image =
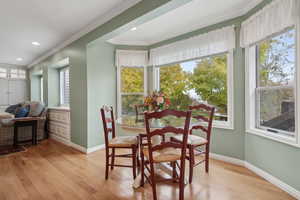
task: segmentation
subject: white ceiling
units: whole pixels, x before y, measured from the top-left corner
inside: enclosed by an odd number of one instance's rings
[[[4,63],[22,65],[27,65],[40,56],[51,50],[58,45],[59,45],[84,28],[94,22],[116,11],[116,7],[124,6],[130,4],[127,2],[138,2],[135,0],[78,0],[1,0],[0,13],[0,63]],[[33,46],[31,43],[35,41],[39,42],[42,46]],[[23,58],[23,61],[17,61],[16,58]]]
[[[163,15],[156,18],[137,27],[136,31],[128,31],[108,41],[114,44],[131,45],[149,45],[154,44],[197,29],[229,19],[243,15],[263,0],[194,0],[186,4]]]

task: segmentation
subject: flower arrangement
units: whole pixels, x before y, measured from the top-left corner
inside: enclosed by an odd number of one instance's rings
[[[152,111],[156,111],[166,109],[169,107],[170,103],[170,99],[166,98],[163,92],[160,92],[154,91],[152,94],[146,97],[145,97],[144,101],[144,105],[146,105],[148,110]]]

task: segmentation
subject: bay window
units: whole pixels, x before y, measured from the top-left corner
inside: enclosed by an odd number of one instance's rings
[[[233,115],[232,106],[233,102],[232,91],[233,82],[232,69],[232,52],[227,52],[183,62],[162,66],[156,68],[156,89],[162,91],[171,101],[170,109],[187,110],[189,105],[193,105],[201,103],[209,104],[215,106],[216,110],[214,122],[214,127],[233,128],[232,113]]]
[[[267,136],[282,141],[294,143],[297,141],[297,118],[296,116],[299,111],[297,109],[297,72],[296,68],[297,64],[297,58],[296,53],[297,45],[296,28],[290,28],[280,33],[271,36],[251,46],[247,50],[247,59],[248,65],[246,75],[247,80],[246,85],[248,90],[246,98],[246,105],[249,105],[247,109],[247,131],[253,133]]]

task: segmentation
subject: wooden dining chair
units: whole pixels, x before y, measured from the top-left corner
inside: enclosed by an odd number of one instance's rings
[[[135,106],[136,118],[136,122],[144,122],[144,110],[146,106],[145,104],[136,104]]]
[[[156,185],[157,179],[155,176],[155,171],[154,164],[161,163],[171,163],[173,171],[173,175],[171,180],[175,181],[175,180],[179,181],[179,199],[184,200],[185,161],[186,156],[187,140],[189,129],[191,115],[191,111],[183,112],[185,111],[166,110],[162,110],[164,111],[149,113],[145,113],[145,120],[147,140],[147,146],[143,148],[141,156],[142,163],[141,166],[141,171],[142,175],[141,179],[142,187],[144,184],[145,178],[151,184],[153,192],[153,199],[157,200]],[[153,120],[162,118],[168,116],[174,116],[178,118],[184,118],[183,128],[178,128],[170,126],[167,126],[159,129],[151,130],[150,121]],[[160,143],[157,144],[151,143],[156,139],[152,137],[158,137],[163,138],[167,133],[171,133],[175,134],[182,135],[183,139],[183,143],[177,143],[161,139]],[[146,176],[145,169],[147,170],[150,176]],[[180,175],[177,174],[177,167],[180,171]],[[176,162],[180,160],[180,165]]]
[[[212,125],[214,114],[215,108],[211,106],[204,104],[198,104],[200,105],[193,106],[189,106],[189,110],[190,110],[196,113],[196,114],[191,117],[199,121],[194,125],[191,127],[187,142],[188,153],[187,158],[189,161],[189,183],[192,183],[193,175],[193,168],[204,162],[205,162],[205,169],[208,174],[209,170],[209,156],[211,136]],[[200,136],[194,135],[193,134],[193,130],[199,130],[205,134],[206,138]],[[178,136],[171,137],[171,141],[176,142],[183,142],[182,137]],[[195,160],[195,155],[202,155],[205,154],[205,156],[204,160],[202,160],[196,163]],[[197,149],[197,148],[203,146],[205,146],[205,150]]]
[[[138,138],[134,136],[121,136],[117,137],[116,135],[115,122],[114,116],[113,109],[112,107],[104,106],[101,109],[101,115],[103,123],[104,134],[105,144],[106,156],[106,160],[105,179],[108,179],[109,168],[109,166],[112,171],[115,167],[126,167],[133,168],[133,176],[135,179],[136,175],[136,172],[138,159],[137,154],[138,156]],[[130,158],[132,159],[132,165],[125,165],[115,164],[115,158],[117,157]],[[117,155],[115,154],[116,149],[131,149],[132,153],[127,154]],[[110,163],[110,159],[111,157],[111,161]],[[110,152],[111,149],[111,154]]]

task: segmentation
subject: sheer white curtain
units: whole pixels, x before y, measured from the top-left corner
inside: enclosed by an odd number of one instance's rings
[[[252,16],[242,23],[241,32],[241,46],[246,47],[268,37],[275,33],[277,33],[291,26],[295,25],[300,12],[299,3],[300,0],[275,0]]]
[[[116,50],[116,66],[121,67],[121,66],[130,67],[144,67],[148,65],[148,51],[144,51],[128,50]]]
[[[159,66],[182,61],[201,57],[215,54],[225,52],[231,50],[235,48],[235,32],[233,26],[229,26],[194,37],[176,42],[163,46],[156,48],[150,50],[150,65],[155,66]]]

